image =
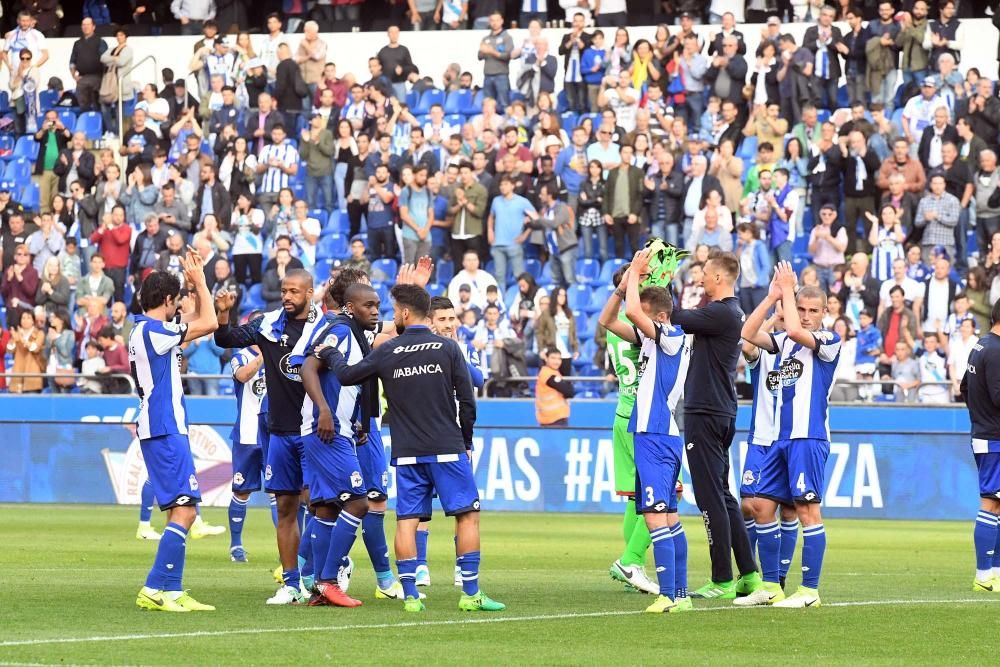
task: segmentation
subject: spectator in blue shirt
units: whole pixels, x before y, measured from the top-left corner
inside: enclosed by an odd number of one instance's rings
[[[870,309],[866,308],[861,311],[859,318],[860,328],[856,337],[856,348],[855,367],[860,379],[869,379],[873,376],[876,364],[882,348],[882,333],[874,323],[874,314]]]
[[[221,371],[221,357],[225,353],[225,349],[217,345],[211,335],[208,335],[187,343],[183,350],[183,355],[187,360],[187,369],[188,375],[219,375]],[[187,382],[190,395],[218,396],[219,392],[219,378],[200,378],[188,377]]]
[[[526,215],[530,220],[537,220],[538,215],[530,201],[522,196],[514,194],[514,183],[508,175],[502,175],[499,182],[500,196],[493,199],[488,219],[488,238],[495,264],[495,274],[502,281],[506,275],[507,263],[511,264],[514,276],[519,276],[524,270],[524,250],[522,245],[527,236],[524,224]]]

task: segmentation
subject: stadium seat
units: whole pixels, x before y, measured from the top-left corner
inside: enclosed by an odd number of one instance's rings
[[[23,186],[18,200],[24,207],[27,211],[38,211],[40,203],[40,189],[37,183],[30,182]]]
[[[446,286],[449,284],[454,275],[454,264],[450,261],[442,261],[436,264],[436,282]]]
[[[219,395],[226,396],[232,396],[235,392],[235,386],[232,378],[219,378]]]
[[[22,187],[30,183],[33,164],[33,160],[30,160],[24,157],[17,157],[8,162],[3,172],[3,179],[15,183],[18,187]]]
[[[530,258],[525,260],[525,271],[533,276],[537,281],[542,272],[542,263],[537,259]]]
[[[590,321],[586,315],[586,314],[581,311],[574,310],[573,312],[576,324],[577,336],[580,341],[593,339],[594,331],[590,325]]]
[[[601,270],[601,266],[599,260],[583,258],[577,260],[575,269],[576,277],[576,282],[586,284],[591,284],[597,281]]]
[[[420,99],[420,95],[419,91],[412,90],[407,93],[405,101],[412,114],[414,109],[418,104]]]
[[[317,284],[325,283],[329,278],[334,264],[334,260],[330,259],[317,260],[317,261],[313,268],[314,277]]]
[[[896,130],[901,134],[903,134],[902,125],[903,108],[898,106],[893,112],[890,119]]]
[[[518,90],[511,90],[509,94],[509,101],[512,102],[516,101],[527,102],[527,98],[526,95]]]
[[[504,294],[504,302],[510,310],[516,308],[519,292],[519,287],[516,282],[507,288]]]
[[[595,286],[594,290],[591,295],[591,303],[585,310],[592,313],[598,313],[604,306],[610,298],[614,288],[609,284]]]
[[[348,254],[348,245],[346,236],[336,233],[320,239],[316,251],[316,259],[340,259],[345,258]]]
[[[579,284],[575,284],[568,289],[567,293],[568,303],[571,309],[582,311],[590,305],[591,301],[591,288],[587,285]]]
[[[58,116],[66,128],[73,130],[75,127],[77,119],[77,115],[72,109],[59,109],[57,112]]]
[[[458,111],[468,118],[482,113],[484,94],[482,90],[479,90],[475,95],[468,98],[467,104],[463,105]]]
[[[378,295],[380,299],[383,310],[388,304],[390,311],[392,307],[389,286],[385,283],[376,281],[372,283],[372,287]]]
[[[557,96],[557,111],[560,113],[567,111],[569,107],[567,95],[565,90],[560,90]],[[513,95],[511,99],[513,100]]]
[[[473,93],[469,90],[460,90],[450,93],[446,98],[444,108],[445,114],[464,114],[466,109],[472,105],[473,99]]]
[[[793,269],[797,275],[801,275],[802,270],[807,267],[809,263],[805,257],[799,256],[795,256],[792,260],[792,265]]]
[[[26,158],[33,162],[37,157],[39,148],[38,144],[32,136],[24,135],[18,138],[14,148],[13,157],[17,158],[21,157]]]
[[[817,109],[817,119],[818,123],[822,124],[828,121],[832,115],[830,110],[826,109]]]
[[[456,128],[460,128],[464,125],[465,121],[465,117],[461,114],[457,113],[453,113],[445,115],[445,122]]]
[[[608,285],[611,284],[613,276],[617,269],[627,261],[619,258],[613,258],[606,261],[603,265],[598,280],[600,284]]]
[[[95,111],[83,112],[77,119],[74,129],[75,132],[83,132],[89,141],[94,141],[101,138],[103,131],[103,120],[101,114]]]
[[[445,296],[446,286],[438,283],[434,283],[426,286],[426,290],[431,297],[440,296]]]
[[[325,210],[317,208],[313,208],[308,212],[308,217],[316,219],[320,224],[321,228],[325,228],[327,226],[328,216],[327,212]]]
[[[591,329],[596,337],[596,335],[600,326],[599,318],[600,312],[596,312],[588,315],[588,324]],[[601,304],[602,307],[605,304]]]
[[[745,165],[750,161],[754,160],[756,156],[758,143],[758,138],[755,134],[754,136],[745,137],[739,147],[738,156],[743,159]]]
[[[11,109],[10,104],[9,93],[6,91],[2,91],[0,94],[0,113],[5,113]]]
[[[538,276],[536,280],[539,284],[547,286],[551,285],[554,281],[551,272],[550,265],[547,261],[542,267],[540,275]],[[551,288],[546,290],[551,293]]]
[[[0,134],[0,159],[5,160],[11,158],[15,143],[15,137],[9,134]]]
[[[575,128],[579,121],[579,117],[577,113],[572,111],[566,111],[561,114],[561,127],[564,129],[570,129]]]
[[[592,365],[593,359],[597,351],[597,346],[595,340],[591,339],[581,345],[580,349],[580,353],[578,357],[572,361],[572,366],[575,374],[581,369]]]
[[[60,92],[46,89],[38,93],[39,105],[43,112],[53,108],[59,100],[59,93]]]
[[[394,283],[398,272],[398,265],[395,259],[383,258],[374,261],[371,265],[371,272],[372,280],[377,280],[383,282]],[[383,275],[378,276],[379,273]]]
[[[837,108],[849,108],[852,101],[849,98],[848,90],[846,85],[843,85],[838,88],[837,101]]]
[[[246,291],[242,301],[240,310],[243,314],[248,313],[254,310],[263,310],[266,306],[262,293],[262,284],[254,284]]]
[[[792,248],[794,256],[803,256],[808,254],[808,235],[803,234],[798,236],[794,239]]]
[[[443,90],[435,89],[430,89],[421,94],[419,101],[411,113],[420,114],[428,114],[432,105],[437,104],[444,105],[445,99],[445,94]]]

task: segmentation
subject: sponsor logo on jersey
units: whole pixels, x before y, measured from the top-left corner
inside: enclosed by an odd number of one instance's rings
[[[422,365],[405,367],[394,369],[393,374],[393,379],[430,374],[440,374],[444,372],[439,364],[426,364]]]
[[[251,390],[253,394],[259,398],[262,398],[266,393],[266,379],[262,376],[253,380],[251,386]]]
[[[425,343],[414,344],[403,346],[398,346],[393,349],[393,354],[395,354],[440,349],[444,346],[439,342],[429,342]]]
[[[290,360],[291,352],[282,357],[279,362],[279,367],[283,375],[288,379],[297,382],[301,382],[300,371],[300,366],[291,364]]]
[[[765,379],[765,385],[768,390],[772,392],[777,392],[780,388],[792,386],[800,379],[804,371],[804,365],[800,360],[793,358],[789,358],[782,361],[778,369],[774,370],[768,372]]]

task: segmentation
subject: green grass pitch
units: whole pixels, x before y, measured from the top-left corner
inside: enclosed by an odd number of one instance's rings
[[[352,554],[357,564],[350,592],[365,602],[359,609],[265,607],[264,600],[275,591],[269,571],[277,564],[273,533],[266,510],[251,509],[244,534],[252,563],[230,563],[227,534],[189,543],[185,584],[199,600],[218,606],[218,612],[175,615],[140,612],[133,603],[152,559],[156,544],[134,540],[137,509],[124,507],[0,506],[0,665],[41,664],[163,665],[298,665],[332,662],[343,664],[586,664],[590,665],[715,664],[996,664],[997,595],[972,594],[971,521],[958,523],[827,520],[828,544],[822,587],[823,608],[807,610],[735,609],[729,603],[696,601],[696,613],[650,616],[639,614],[652,598],[627,592],[607,577],[607,567],[620,550],[620,521],[609,515],[540,515],[483,513],[483,589],[508,605],[506,613],[473,616],[457,610],[458,589],[452,586],[451,520],[433,520],[430,547],[432,582],[424,615],[405,615],[399,602],[373,600],[374,578],[360,538]],[[690,585],[693,589],[707,577],[706,539],[697,517],[684,517],[690,542]],[[212,508],[205,515],[212,523],[225,524],[225,510]],[[797,560],[788,584],[798,584]]]

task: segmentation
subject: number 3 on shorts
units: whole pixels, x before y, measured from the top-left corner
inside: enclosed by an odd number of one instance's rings
[[[804,472],[799,474],[795,485],[797,490],[803,493],[806,491],[806,486],[804,478]]]
[[[652,506],[655,500],[653,488],[650,486],[645,487],[646,499],[646,506],[648,507]]]

